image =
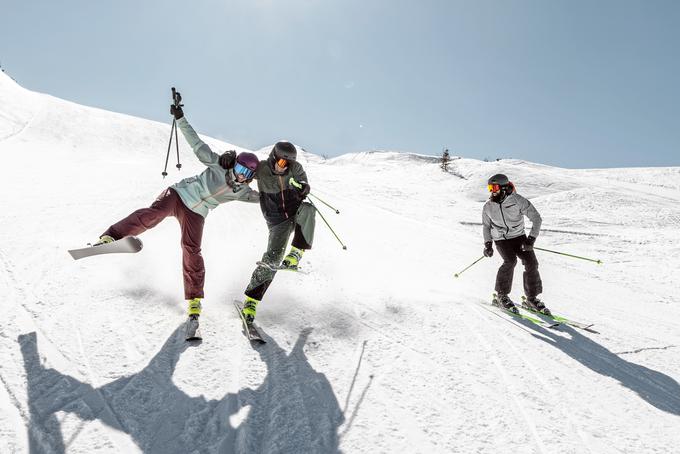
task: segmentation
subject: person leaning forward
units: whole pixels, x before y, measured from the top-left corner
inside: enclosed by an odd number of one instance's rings
[[[311,249],[314,235],[315,221],[315,207],[304,200],[310,191],[308,180],[302,165],[297,160],[297,150],[291,142],[282,141],[275,144],[267,160],[261,161],[255,176],[258,186],[260,206],[269,230],[267,249],[263,255],[261,263],[255,268],[245,292],[245,300],[243,306],[243,315],[247,323],[252,323],[256,314],[256,309],[274,278],[277,269],[283,268],[296,269],[305,250]],[[294,233],[290,251],[284,258],[284,252],[291,234]]]

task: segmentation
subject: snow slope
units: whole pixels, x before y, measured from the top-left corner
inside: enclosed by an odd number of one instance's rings
[[[146,245],[140,254],[72,260],[66,250],[94,240],[107,226],[137,208],[149,205],[165,186],[202,170],[181,138],[181,172],[171,158],[168,178],[161,178],[170,126],[75,104],[25,90],[0,73],[0,155],[3,159],[0,230],[0,292],[4,317],[0,329],[0,452],[70,453],[313,452],[380,453],[607,453],[676,452],[680,442],[680,319],[678,303],[680,168],[568,170],[515,160],[490,162],[459,158],[445,175],[432,157],[387,152],[350,154],[327,160],[311,154],[302,157],[315,194],[339,208],[341,215],[319,207],[349,248],[345,252],[318,217],[315,247],[303,258],[310,275],[278,274],[257,314],[270,342],[256,350],[247,344],[230,301],[239,298],[265,246],[267,230],[257,205],[232,203],[216,209],[207,219],[203,248],[207,269],[202,345],[190,347],[180,338],[186,303],[182,299],[178,224],[170,219],[140,236]],[[488,175],[504,171],[543,214],[545,228],[536,246],[603,259],[603,266],[539,252],[546,301],[555,312],[595,323],[600,335],[571,329],[548,330],[510,320],[483,305],[492,291],[498,256],[484,260],[455,280],[452,275],[481,255],[480,217]],[[239,147],[206,138],[216,151]],[[518,267],[513,297],[521,296],[521,271]],[[196,108],[187,96],[187,118]]]

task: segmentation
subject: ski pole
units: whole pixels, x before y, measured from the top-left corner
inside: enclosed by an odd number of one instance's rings
[[[179,144],[177,136],[178,136],[176,123],[175,121],[175,126],[174,130],[176,147],[177,158],[177,162],[176,167],[180,171],[182,166],[180,162],[179,149]],[[172,94],[174,105],[177,107],[182,107],[181,101],[182,99],[180,93],[176,91],[175,87],[172,87]]]
[[[454,278],[458,278],[460,274],[461,274],[465,271],[473,266],[480,261],[486,257],[483,255],[465,268],[459,272],[454,274]]]
[[[176,131],[176,121],[173,117],[172,127],[171,125],[170,137],[166,157],[165,165],[164,169],[162,173],[163,178],[164,178],[168,175],[167,172],[167,168],[172,141],[174,131],[175,133]]]
[[[314,194],[310,193],[309,195],[313,197],[331,209],[335,211],[336,214],[340,214],[340,211],[335,208],[320,198]]]
[[[555,251],[534,246],[534,249],[566,256],[583,260],[594,262],[598,264],[602,264],[603,262],[599,259],[593,259],[579,256],[561,252]]]
[[[175,138],[177,157],[177,162],[176,166],[179,171],[181,169],[181,165],[179,161],[179,146],[177,136],[177,130],[176,119],[173,118],[170,134],[164,169],[162,173],[164,179],[167,175],[167,169],[173,136],[173,134]],[[175,87],[171,87],[173,102],[174,106],[178,107],[182,107],[181,101],[181,97],[180,93],[176,91]]]
[[[347,250],[347,247],[341,240],[330,225],[323,215],[312,201],[309,201],[309,202],[319,214],[324,222],[333,234],[338,241],[342,246],[343,250]]]

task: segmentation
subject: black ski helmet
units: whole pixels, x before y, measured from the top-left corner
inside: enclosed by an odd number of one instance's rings
[[[488,179],[488,185],[491,185],[496,184],[501,186],[507,186],[511,183],[510,182],[507,176],[503,174],[496,174],[494,175]]]
[[[295,146],[291,143],[287,141],[278,141],[274,146],[272,150],[270,155],[276,160],[281,159],[285,159],[289,161],[295,161],[297,157],[297,151]]]

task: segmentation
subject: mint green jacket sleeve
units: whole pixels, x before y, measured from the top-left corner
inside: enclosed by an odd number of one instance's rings
[[[177,124],[184,137],[199,160],[207,166],[219,166],[219,155],[211,150],[209,146],[204,142],[200,138],[193,128],[188,122],[184,116],[177,121]]]

